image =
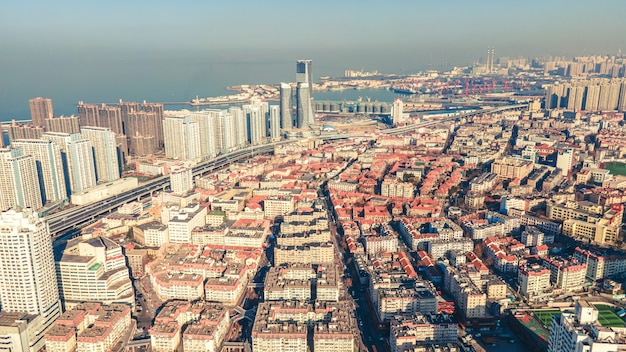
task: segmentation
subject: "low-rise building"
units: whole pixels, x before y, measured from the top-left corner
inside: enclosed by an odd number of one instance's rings
[[[550,274],[551,274],[550,270],[538,264],[527,264],[520,267],[518,271],[518,285],[522,295],[528,298],[535,297],[540,297],[551,290]]]
[[[112,351],[114,346],[127,334],[131,324],[130,306],[122,304],[103,305],[99,303],[78,304],[73,308],[63,313],[56,321],[45,337],[46,345],[46,351],[56,352],[79,351],[96,351],[103,352]]]
[[[434,315],[424,315],[417,313],[413,317],[407,318],[399,318],[391,321],[391,325],[389,341],[390,348],[392,352],[402,352],[412,350],[417,346],[431,344],[444,344],[454,342],[458,339],[458,323],[454,322],[450,316],[444,314]]]

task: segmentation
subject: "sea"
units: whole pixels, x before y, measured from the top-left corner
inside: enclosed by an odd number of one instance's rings
[[[108,66],[89,68],[80,68],[66,67],[58,70],[50,69],[46,70],[45,75],[35,71],[30,76],[12,72],[0,85],[0,121],[23,120],[30,119],[28,100],[38,96],[52,98],[55,116],[77,114],[76,104],[80,101],[87,103],[117,103],[120,99],[125,101],[170,102],[186,102],[196,97],[213,97],[234,94],[226,87],[244,84],[278,84],[282,82],[293,82],[295,78],[295,63],[291,61],[259,62],[209,62],[195,61],[164,65],[150,61],[146,63],[132,62]],[[398,95],[389,90],[381,89],[366,89],[364,90],[316,91],[313,98],[317,101],[353,101],[361,99],[365,101],[391,102]],[[319,67],[317,72],[315,62],[313,68],[314,77],[341,75],[343,70],[332,67]],[[192,109],[189,105],[168,105],[164,108],[171,110]]]

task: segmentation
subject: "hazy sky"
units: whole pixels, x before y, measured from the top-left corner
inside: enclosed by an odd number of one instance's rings
[[[0,2],[0,119],[7,119],[3,115],[20,113],[30,97],[41,95],[63,100],[94,99],[110,91],[112,96],[133,97],[161,85],[171,86],[156,96],[171,95],[175,97],[212,93],[206,86],[207,78],[222,90],[224,84],[244,83],[238,75],[244,72],[253,84],[265,79],[293,80],[294,60],[300,58],[314,59],[314,76],[338,74],[347,68],[377,70],[385,72],[412,72],[418,69],[447,62],[458,65],[468,64],[484,56],[488,46],[496,47],[496,56],[576,55],[599,53],[617,53],[618,49],[626,50],[626,0],[579,1],[575,0],[477,1],[436,1],[396,0],[374,1],[313,0],[307,1],[284,0],[194,1],[71,1],[67,0],[41,1],[20,0]],[[224,67],[233,63],[240,63],[241,70]]]

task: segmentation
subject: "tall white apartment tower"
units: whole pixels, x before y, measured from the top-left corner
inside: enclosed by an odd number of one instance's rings
[[[392,110],[392,123],[396,125],[402,122],[403,122],[403,103],[402,99],[398,98],[396,98],[393,103]]]
[[[280,139],[280,129],[281,131],[280,124],[281,119],[280,116],[280,106],[276,105],[271,105],[269,112],[269,135],[272,140],[276,140]]]
[[[248,129],[247,120],[244,111],[239,107],[229,107],[229,112],[233,119],[236,127],[236,147],[244,147],[247,143]]]
[[[32,346],[40,344],[46,332],[60,314],[60,304],[51,238],[47,224],[44,219],[39,218],[37,213],[28,208],[20,212],[10,210],[0,214],[0,299],[3,311],[12,312],[20,312],[37,315],[37,327],[34,335],[28,343]]]
[[[1,210],[6,210],[16,207],[39,209],[43,206],[39,179],[35,159],[29,155],[24,155],[22,148],[15,148],[11,149],[0,149],[0,188],[2,192],[0,195],[0,202]]]
[[[216,136],[218,129],[215,116],[214,111],[201,111],[192,113],[187,117],[198,124],[199,136],[199,143],[200,153],[202,157],[207,157],[211,158],[217,156],[218,146]]]
[[[100,182],[114,181],[120,178],[120,169],[119,165],[115,134],[111,129],[102,127],[82,127],[81,132],[83,139],[89,140],[91,143],[94,151],[97,181]]]
[[[248,141],[253,145],[259,144],[265,141],[267,134],[267,116],[269,109],[268,103],[259,99],[252,99],[250,104],[243,105],[243,110],[246,120],[246,124],[248,128]]]
[[[173,158],[178,158],[184,160],[194,161],[199,160],[201,156],[200,137],[200,128],[199,123],[188,117],[165,117],[163,121],[164,140],[166,156]]]
[[[235,149],[237,145],[237,128],[236,117],[234,117],[230,110],[220,115],[223,132],[221,137],[222,139],[222,150],[225,152],[229,152]]]
[[[44,204],[47,202],[53,202],[67,199],[68,196],[65,181],[65,175],[61,153],[59,146],[48,140],[38,139],[26,139],[22,140],[15,140],[11,145],[22,150],[25,155],[31,155],[39,165],[38,169],[40,181],[42,181],[43,189],[42,195]]]
[[[66,186],[68,183],[71,193],[76,193],[92,187],[96,185],[96,181],[95,164],[93,154],[91,141],[82,138],[80,133],[71,134],[59,132],[45,132],[41,138],[52,142],[60,148],[62,154],[65,158],[64,170],[66,175]]]

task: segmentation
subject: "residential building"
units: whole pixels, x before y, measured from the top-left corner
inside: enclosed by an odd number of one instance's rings
[[[106,237],[96,237],[85,240],[78,238],[70,240],[64,248],[58,246],[55,255],[55,260],[60,296],[66,310],[71,309],[78,304],[84,302],[98,302],[106,304],[123,303],[134,306],[134,293],[125,257],[122,252],[121,246]]]
[[[99,183],[113,181],[119,179],[121,174],[120,159],[118,155],[116,141],[116,135],[111,129],[102,127],[81,127],[81,134],[83,138],[90,141],[93,149],[93,154],[95,158],[95,163],[97,180]]]
[[[34,352],[43,346],[43,337],[55,320],[60,315],[61,309],[56,274],[54,270],[54,260],[51,237],[46,221],[38,217],[37,213],[28,208],[20,212],[10,210],[0,214],[0,298],[3,312],[37,315],[37,327],[29,337],[28,344]]]
[[[39,186],[43,186],[42,199],[43,203],[60,201],[67,199],[68,195],[65,182],[65,173],[61,156],[61,152],[59,146],[48,140],[16,140],[11,145],[16,148],[21,148],[25,155],[31,155],[39,165],[38,169],[39,179],[44,182]]]

